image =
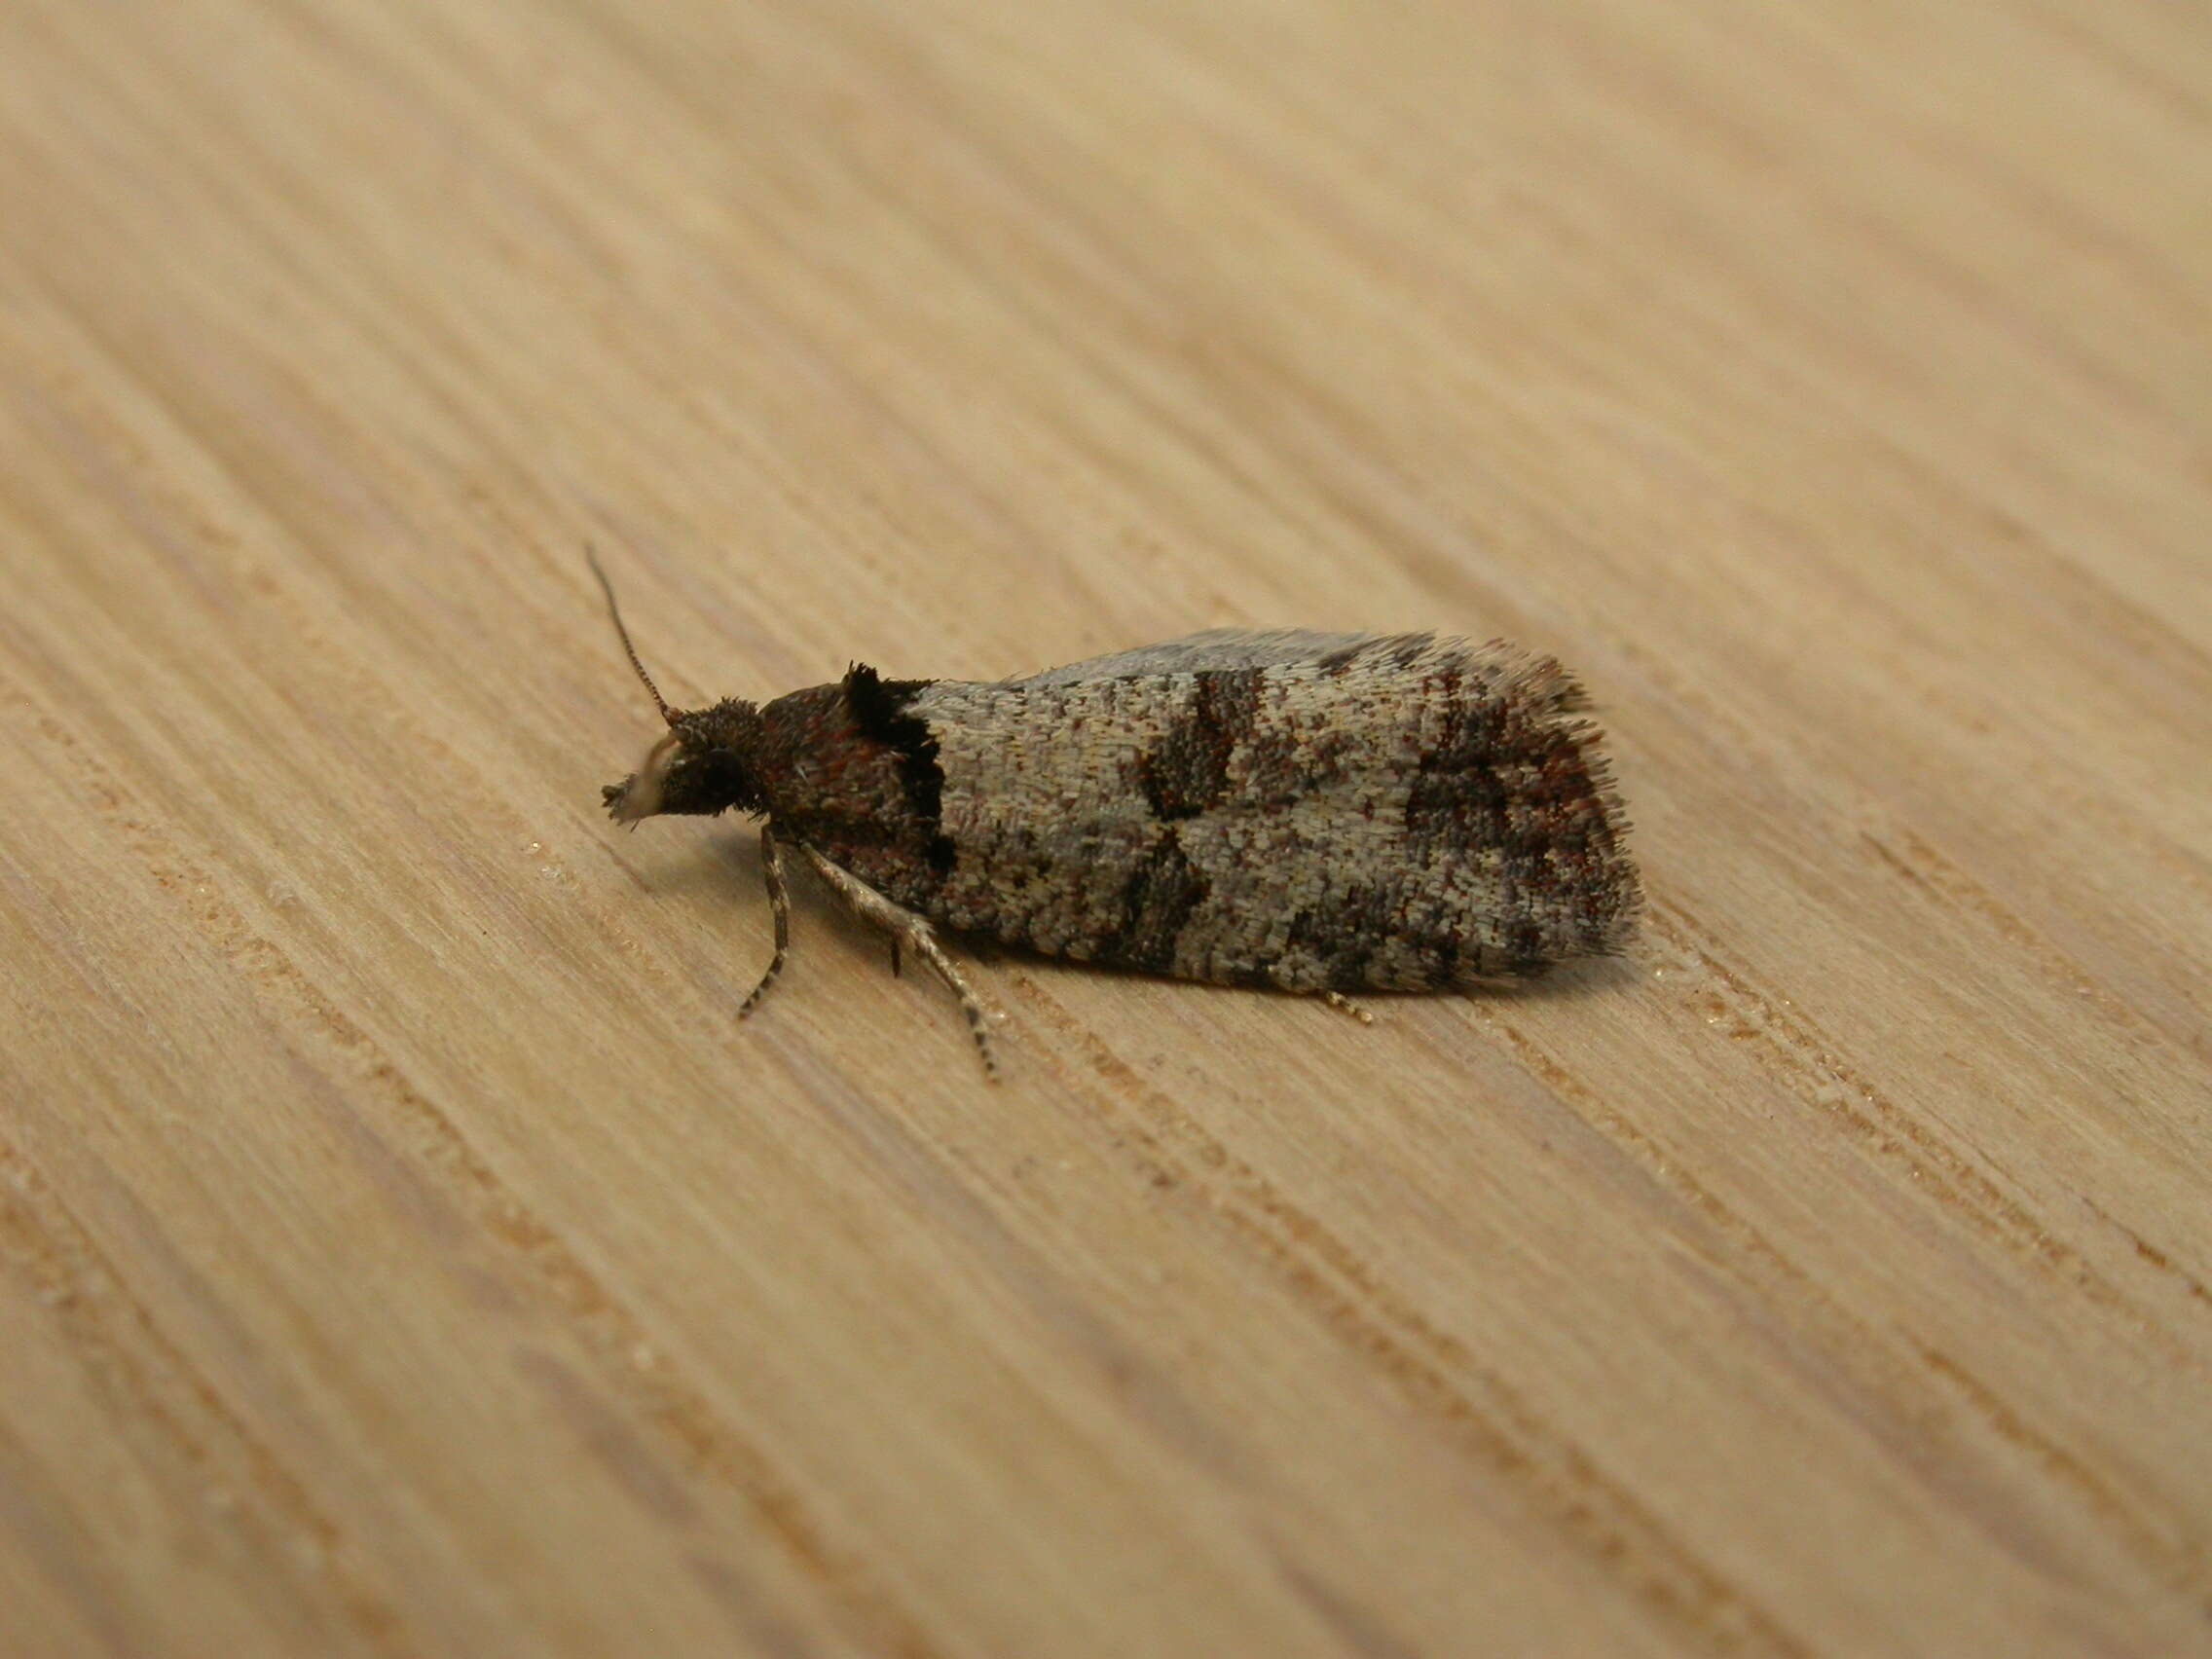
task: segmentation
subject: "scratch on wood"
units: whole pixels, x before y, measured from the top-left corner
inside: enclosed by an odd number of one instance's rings
[[[345,1059],[357,1079],[382,1094],[395,1121],[411,1131],[417,1157],[466,1200],[487,1233],[520,1256],[542,1288],[541,1305],[563,1315],[581,1346],[599,1362],[601,1379],[684,1452],[687,1463],[738,1492],[757,1519],[874,1649],[909,1659],[930,1659],[937,1647],[857,1558],[832,1544],[797,1491],[766,1456],[719,1419],[703,1390],[677,1375],[664,1358],[647,1369],[635,1362],[637,1353],[662,1354],[644,1322],[610,1296],[571,1247],[501,1181],[442,1110],[411,1083],[372,1038],[230,903],[216,874],[157,829],[92,753],[18,690],[9,687],[5,701],[34,710],[36,730],[70,756],[69,772],[82,798],[119,833],[162,892],[179,901],[198,929],[260,991],[288,1007],[297,1023]]]
[[[306,1607],[329,1606],[373,1651],[397,1656],[423,1652],[409,1639],[386,1590],[372,1583],[343,1531],[271,1448],[254,1438],[240,1416],[160,1327],[84,1228],[18,1147],[0,1139],[0,1242],[25,1272],[89,1372],[120,1391],[138,1419],[158,1432],[205,1489],[257,1498],[260,1507],[237,1501],[220,1522],[207,1513],[193,1518],[202,1525],[228,1524],[249,1538],[267,1572],[293,1585]]]
[[[1972,1161],[1842,1058],[1805,1016],[1791,1013],[1720,958],[1717,946],[1695,922],[1671,904],[1652,903],[1646,930],[1677,951],[1680,970],[1669,974],[1667,980],[1695,1010],[1724,1024],[1726,1035],[1746,1045],[1790,1092],[1844,1125],[1862,1147],[1903,1172],[1920,1191],[2023,1262],[2158,1341],[2174,1358],[2200,1369],[2198,1357],[2094,1267],[2079,1249],[2058,1237],[2022,1204],[2005,1195]]]
[[[1269,1540],[1269,1548],[1282,1580],[1359,1659],[1419,1659],[1417,1648],[1388,1629],[1379,1613],[1345,1593],[1301,1562],[1274,1540]]]
[[[2091,977],[2087,971],[1922,838],[1900,826],[1888,830],[1899,844],[1895,847],[1868,830],[1862,837],[1875,854],[1898,874],[1941,902],[1978,916],[2051,981],[2109,1020],[2137,1035],[2187,1051],[2152,1019]]]
[[[1915,1345],[1930,1371],[1948,1382],[1998,1436],[2032,1458],[2050,1478],[2095,1515],[2127,1546],[2130,1554],[2153,1568],[2169,1587],[2191,1598],[2207,1616],[2212,1616],[2212,1560],[2200,1541],[2175,1536],[2171,1530],[2156,1525],[2077,1456],[2030,1425],[2019,1412],[1951,1356],[1928,1345]]]
[[[2162,1274],[2176,1280],[2190,1297],[2207,1309],[2212,1309],[2212,1291],[2200,1280],[2172,1261],[2168,1252],[2152,1243],[2132,1229],[2119,1221],[2091,1199],[2085,1198],[2082,1200],[2093,1214],[2120,1233],[2128,1240],[2138,1258]]]
[[[1809,1328],[1825,1363],[1857,1376],[1862,1385],[1888,1402],[1923,1440],[1904,1446],[1878,1419],[1868,1424],[1870,1431],[1894,1444],[1903,1472],[1923,1480],[1935,1471],[1930,1460],[1939,1456],[1963,1474],[1964,1444],[1950,1395],[1928,1386],[1924,1366],[1912,1364],[1881,1331],[1850,1310],[1687,1170],[1681,1159],[1624,1116],[1549,1052],[1494,1014],[1483,1020],[1540,1081],[1588,1123],[1628,1151],[1654,1181],[1673,1193],[1743,1254],[1740,1263],[1702,1252],[1703,1257],[1757,1294],[1764,1308]],[[2121,1529],[2117,1541],[2155,1572],[2163,1566],[2156,1550],[2145,1552],[2143,1535]],[[2010,1531],[1990,1531],[1993,1541],[2019,1553]],[[1983,1494],[1990,1502],[2016,1502],[2012,1494]],[[2092,1519],[2108,1523],[2112,1517],[2091,1504]],[[2048,1571],[2049,1562],[2030,1561],[2033,1570]],[[1911,1353],[1925,1359],[1925,1349],[1908,1344]]]
[[[1272,1270],[1280,1283],[1351,1350],[1372,1364],[1407,1403],[1443,1425],[1464,1453],[1506,1481],[1589,1563],[1708,1652],[1793,1656],[1808,1650],[1768,1613],[1673,1535],[1651,1511],[1453,1336],[1438,1329],[1358,1256],[1167,1097],[1152,1088],[1094,1033],[1074,1019],[1026,976],[1011,976],[1009,988],[1085,1058],[1100,1081],[1085,1091],[1124,1124],[1124,1139],[1152,1185],[1205,1206]],[[1084,1088],[1083,1081],[1054,1063],[1067,1085]],[[1473,1396],[1455,1382],[1456,1375],[1474,1382]]]

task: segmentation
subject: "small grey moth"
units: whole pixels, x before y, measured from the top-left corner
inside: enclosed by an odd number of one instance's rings
[[[751,1013],[783,968],[789,942],[786,855],[799,856],[858,913],[929,963],[958,998],[987,1069],[994,1069],[984,1009],[937,935],[940,927],[1056,956],[1192,979],[1320,995],[1346,1008],[1351,991],[1440,991],[1535,976],[1566,959],[1617,952],[1630,935],[1641,897],[1622,814],[1577,683],[1552,659],[1500,641],[1483,645],[1434,636],[1217,629],[1001,682],[889,679],[857,664],[838,682],[793,691],[761,705],[734,697],[693,711],[670,708],[643,668],[596,558],[592,559],[624,648],[667,726],[634,773],[602,793],[614,821],[738,810],[756,817],[776,946],[765,975],[738,1012]]]

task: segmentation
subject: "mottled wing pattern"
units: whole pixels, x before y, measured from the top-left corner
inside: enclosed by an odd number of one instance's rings
[[[1538,972],[1558,959],[1617,949],[1633,922],[1638,880],[1621,845],[1623,826],[1574,683],[1553,661],[1508,645],[1411,637],[1217,631],[998,683],[937,682],[917,687],[907,708],[935,736],[942,833],[959,852],[949,869],[920,871],[894,897],[949,925],[1056,954],[1210,981],[1272,984],[1294,990],[1433,989]]]

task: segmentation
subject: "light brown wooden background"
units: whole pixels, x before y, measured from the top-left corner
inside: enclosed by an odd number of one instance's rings
[[[2212,1649],[2212,13],[2144,0],[1353,4],[1351,0],[11,1],[0,13],[0,1642],[11,1656],[2163,1654]],[[1602,700],[1654,901],[1635,961],[1529,997],[1390,1002],[1373,1030],[1300,1002],[1002,960],[978,972],[1010,1014],[1004,1087],[984,1086],[948,999],[805,888],[793,972],[757,1019],[732,1026],[769,938],[744,827],[670,821],[617,835],[596,802],[652,735],[578,554],[602,545],[673,695],[769,694],[843,671],[991,677],[1228,622],[1506,633],[1564,655]]]

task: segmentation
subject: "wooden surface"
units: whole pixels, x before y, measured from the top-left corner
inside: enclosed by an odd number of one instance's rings
[[[0,1651],[22,1656],[2104,1654],[2212,1653],[2212,13],[2142,0],[1323,4],[1104,0],[8,2],[0,12]],[[1440,628],[1557,650],[1601,699],[1654,902],[1634,961],[1527,997],[1388,1002],[1371,1030],[1307,1003],[997,959],[977,973],[1009,1014],[1003,1087],[983,1085],[950,1001],[805,886],[786,982],[742,1030],[731,1017],[770,944],[749,830],[733,822],[611,830],[596,800],[652,735],[579,558],[597,540],[673,696],[775,693],[871,660],[893,674],[992,677],[1221,623]]]

